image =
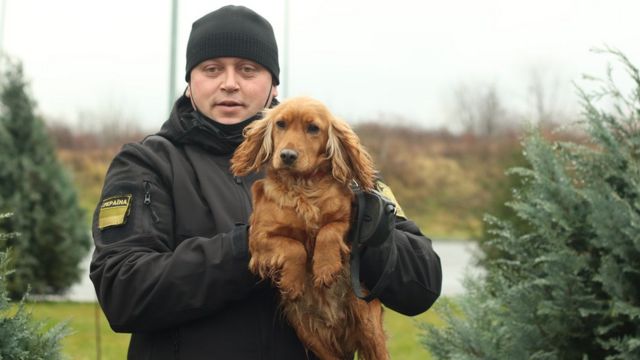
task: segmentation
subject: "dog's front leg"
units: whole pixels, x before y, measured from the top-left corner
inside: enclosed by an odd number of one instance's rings
[[[345,243],[345,239],[349,226],[349,221],[336,221],[325,224],[317,233],[313,259],[314,286],[319,287],[327,287],[333,284],[341,270],[343,257],[349,253],[349,248]]]
[[[249,248],[250,246],[251,257],[249,265],[250,270],[263,278],[271,278],[281,291],[282,295],[290,299],[296,299],[301,295],[304,289],[307,254],[304,246],[300,241],[284,236],[265,236],[257,239],[250,237]]]

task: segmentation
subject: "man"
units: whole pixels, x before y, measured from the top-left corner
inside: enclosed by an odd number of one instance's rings
[[[159,132],[138,143],[125,145],[110,166],[93,222],[93,234],[96,247],[91,266],[91,276],[99,301],[114,331],[132,333],[128,358],[136,359],[314,359],[314,355],[305,349],[278,309],[277,291],[266,281],[261,281],[248,270],[247,225],[251,210],[250,187],[260,174],[235,179],[229,171],[229,160],[242,139],[242,129],[258,117],[262,109],[276,104],[279,69],[275,38],[270,23],[251,10],[240,6],[225,6],[203,17],[193,24],[187,48],[186,91],[176,102],[170,117]],[[429,241],[411,221],[398,217],[395,229],[390,236],[375,241],[375,246],[365,246],[361,261],[362,281],[390,308],[411,316],[427,310],[439,295],[441,282],[440,262]]]

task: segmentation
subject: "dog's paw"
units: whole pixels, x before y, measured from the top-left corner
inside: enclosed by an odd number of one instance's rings
[[[249,262],[249,270],[254,274],[262,276],[261,275],[262,269],[263,271],[264,266],[256,257],[252,257]]]
[[[292,301],[297,299],[301,297],[304,291],[304,284],[293,284],[283,285],[281,281],[278,285],[281,294],[283,298],[287,300]]]
[[[249,269],[253,274],[258,275],[261,279],[272,278],[277,274],[279,268],[279,264],[273,259],[264,257],[252,257],[249,262]]]
[[[292,274],[289,272],[283,271],[282,276],[278,280],[276,284],[280,291],[283,297],[288,300],[295,300],[299,298],[303,293],[305,289],[304,276],[300,276],[300,274]]]
[[[289,262],[283,267],[280,278],[278,280],[277,285],[284,297],[290,300],[294,300],[301,296],[305,288],[305,281],[306,275],[304,263],[299,264],[299,266],[293,266],[293,263]]]
[[[313,267],[314,281],[314,285],[316,288],[329,287],[335,283],[337,279],[341,269],[341,263],[334,261],[335,262],[324,263],[320,263],[314,262]]]

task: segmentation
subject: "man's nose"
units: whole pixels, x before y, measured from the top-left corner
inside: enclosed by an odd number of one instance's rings
[[[298,153],[294,150],[290,149],[282,149],[280,153],[280,157],[284,164],[288,165],[289,166],[293,164],[297,158],[298,157]]]
[[[239,87],[236,76],[235,71],[235,69],[225,69],[224,76],[221,86],[222,90],[231,92],[237,90]]]

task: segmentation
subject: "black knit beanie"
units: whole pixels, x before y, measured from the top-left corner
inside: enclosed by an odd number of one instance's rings
[[[185,80],[189,83],[191,70],[204,60],[220,57],[237,57],[251,60],[261,65],[270,71],[274,85],[279,85],[279,74],[278,51],[273,29],[267,20],[252,10],[242,6],[227,5],[204,16],[193,23],[187,47],[186,60],[186,71]]]

